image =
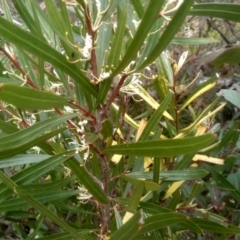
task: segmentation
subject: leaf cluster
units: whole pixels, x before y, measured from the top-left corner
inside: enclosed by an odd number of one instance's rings
[[[216,95],[212,95],[212,101],[202,108],[197,107],[196,101],[216,86],[219,77],[211,76],[200,84],[195,84],[199,76],[194,76],[189,86],[179,80],[183,67],[189,60],[187,51],[182,52],[178,58],[171,54],[172,46],[179,47],[191,45],[207,45],[215,39],[179,37],[179,32],[187,16],[219,18],[239,22],[240,5],[234,4],[207,3],[197,4],[194,0],[178,1],[113,0],[83,1],[44,1],[24,0],[13,1],[1,0],[1,7],[4,13],[0,20],[0,54],[0,187],[1,237],[12,237],[16,239],[151,239],[221,239],[239,234],[239,207],[237,203],[240,197],[239,180],[239,138],[237,114],[230,120],[222,123],[217,117],[228,102],[239,107],[239,83],[229,89],[222,90]],[[222,63],[237,64],[239,47],[234,47],[216,56],[212,62],[218,68]],[[183,97],[185,91],[192,83],[195,87]],[[3,230],[6,225],[13,230],[8,232]]]

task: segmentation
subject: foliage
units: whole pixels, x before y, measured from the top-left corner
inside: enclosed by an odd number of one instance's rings
[[[0,70],[0,167],[0,203],[2,236],[17,239],[168,239],[222,239],[240,234],[239,221],[239,151],[238,112],[228,121],[220,122],[218,116],[228,101],[239,108],[239,84],[235,83],[230,90],[221,90],[218,95],[212,94],[210,103],[201,108],[197,107],[197,102],[217,85],[219,77],[211,76],[201,84],[196,84],[199,77],[182,74],[189,59],[184,47],[190,45],[198,46],[216,42],[216,39],[183,37],[179,34],[187,16],[200,16],[213,17],[239,22],[240,5],[213,3],[197,4],[190,0],[177,4],[173,1],[105,0],[93,1],[47,1],[40,3],[33,0],[2,1],[1,5],[5,15],[0,18],[1,39],[0,44],[1,57]],[[226,63],[236,65],[239,48],[235,47],[214,56],[211,61],[218,69]],[[182,51],[178,59],[171,51],[175,45]],[[15,10],[17,17],[12,15]]]

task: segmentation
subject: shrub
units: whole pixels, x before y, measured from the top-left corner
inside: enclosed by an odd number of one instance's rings
[[[4,16],[0,18],[1,45],[0,108],[0,167],[0,192],[2,227],[9,227],[7,232],[2,231],[2,236],[10,236],[16,239],[145,239],[208,239],[239,234],[237,209],[233,206],[239,199],[238,169],[228,175],[230,169],[234,169],[239,151],[239,135],[235,121],[231,120],[222,126],[214,120],[216,115],[226,104],[220,95],[239,107],[238,89],[223,92],[200,111],[194,108],[193,102],[216,85],[217,77],[211,77],[201,84],[195,86],[185,98],[181,98],[182,93],[179,74],[187,58],[187,52],[182,52],[178,60],[168,56],[166,49],[173,44],[208,44],[211,39],[176,37],[187,15],[217,17],[239,22],[240,5],[227,4],[194,4],[193,0],[183,1],[181,5],[175,5],[169,1],[82,1],[46,1],[40,4],[31,0],[9,2],[2,0]],[[213,60],[220,66],[229,59],[223,54],[230,54],[227,50]],[[228,223],[225,218],[229,213],[234,217]],[[231,56],[240,49],[236,48],[230,52]],[[17,12],[17,17],[12,16],[12,9]],[[222,12],[223,7],[229,11]]]

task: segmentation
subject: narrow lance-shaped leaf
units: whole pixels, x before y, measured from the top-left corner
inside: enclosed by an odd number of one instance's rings
[[[1,17],[0,18],[0,29],[1,37],[5,38],[12,43],[23,50],[35,55],[40,58],[50,63],[55,67],[60,69],[73,78],[88,92],[95,97],[97,94],[97,89],[94,85],[90,83],[89,79],[84,75],[76,65],[71,63],[67,61],[66,57],[53,48],[48,44],[36,36],[32,35],[16,26],[12,23]]]
[[[49,171],[53,169],[57,166],[66,161],[74,154],[75,154],[75,150],[71,150],[73,151],[64,152],[54,156],[48,158],[38,163],[34,164],[27,168],[17,173],[11,177],[12,181],[13,181],[17,184],[26,184],[31,182],[42,175]],[[0,186],[0,202],[1,202],[11,195],[11,190],[7,189],[3,183],[1,183]]]
[[[57,116],[40,122],[33,125],[33,126],[29,127],[26,129],[4,136],[0,138],[0,153],[5,151],[7,150],[14,149],[29,142],[33,140],[53,127],[65,121],[74,117],[78,116],[78,114],[66,114],[68,115]]]
[[[154,129],[157,125],[161,118],[163,114],[167,108],[172,98],[172,94],[170,92],[164,99],[158,108],[153,114],[148,122],[141,135],[139,138],[139,141],[143,141],[146,140],[149,135]]]
[[[14,155],[22,153],[26,150],[32,148],[30,147],[38,146],[44,150],[47,148],[47,153],[48,151],[51,155],[52,153],[52,149],[47,146],[49,145],[43,142],[57,135],[67,129],[65,128],[67,127],[61,127],[43,134],[33,139],[32,138],[28,140],[26,138],[22,144],[20,139],[19,143],[20,145],[15,147],[11,149],[4,150],[0,152],[0,159],[5,159],[8,157],[14,156]]]
[[[211,3],[207,3],[205,4],[195,4],[191,10],[189,11],[189,15],[194,16],[203,16],[219,18],[225,19],[231,21],[240,22],[240,5],[238,4],[229,4]]]
[[[126,222],[123,226],[116,231],[114,233],[110,238],[110,240],[122,240],[131,239],[135,236],[136,236],[138,232],[141,228],[144,222],[143,219],[143,215],[142,211],[138,211],[138,212],[134,214],[132,218]]]
[[[132,194],[129,200],[127,208],[128,211],[133,211],[137,209],[139,203],[143,193],[144,189],[144,183],[143,181],[139,181],[133,186],[132,193]]]
[[[181,111],[193,101],[198,97],[206,92],[215,86],[216,84],[217,77],[213,77],[211,78],[202,84],[201,84],[197,87],[192,92],[185,101],[181,107],[179,111]]]
[[[107,154],[114,154],[134,156],[138,156],[161,157],[172,157],[191,153],[196,152],[208,146],[212,143],[215,138],[214,134],[209,134],[201,136],[191,137],[181,139],[175,139],[157,140],[140,142],[111,146],[102,151]]]
[[[67,102],[67,99],[64,98],[60,96],[54,94],[50,92],[33,89],[26,87],[22,87],[17,85],[9,84],[1,84],[0,87],[0,100],[4,101],[13,105],[18,108],[25,109],[48,109],[56,107],[62,108]]]
[[[78,235],[75,229],[71,227],[64,221],[54,213],[46,207],[39,202],[33,198],[29,196],[26,196],[20,195],[21,199],[22,198],[30,204],[35,208],[42,214],[46,216],[46,217],[50,219],[57,224],[70,233],[77,239],[81,239]],[[5,185],[11,190],[14,191],[14,190],[17,186],[18,185],[14,182],[2,172],[0,170],[0,178]]]
[[[186,221],[187,220],[187,216],[183,214],[175,213],[170,213],[171,212],[167,213],[157,214],[156,215],[149,217],[143,221],[145,222],[142,228],[140,229],[139,234],[145,233],[148,232],[155,230],[164,228],[171,225]]]
[[[126,53],[121,62],[113,74],[114,76],[120,72],[132,61],[133,61],[137,54],[137,53],[142,46],[143,43],[146,38],[146,37],[155,21],[156,21],[162,6],[163,6],[164,2],[165,1],[150,1],[148,6],[141,21],[136,33],[135,34],[133,39],[129,45],[128,49],[127,49]]]
[[[86,170],[84,166],[80,166],[76,159],[72,159],[66,162],[67,167],[71,169],[72,171],[78,178],[81,182],[92,195],[100,202],[104,204],[108,203],[109,201],[108,197],[107,197],[103,191],[103,190],[99,184],[100,182],[99,180],[94,178],[94,176],[91,176],[89,172]]]
[[[189,11],[190,7],[194,4],[194,0],[189,0],[187,1],[183,1],[182,5],[179,8],[177,12],[172,19],[166,29],[163,33],[155,47],[154,47],[146,60],[138,67],[136,71],[138,71],[142,69],[146,66],[152,63],[160,54],[167,46],[175,35],[182,24]]]
[[[174,170],[164,171],[160,171],[159,175],[159,179],[163,179],[169,181],[178,181],[185,180],[200,179],[208,175],[208,172],[206,170],[202,169],[191,169],[189,170]],[[125,175],[128,177],[130,177],[139,179],[152,179],[153,177],[153,172],[151,171],[147,172],[132,172]]]

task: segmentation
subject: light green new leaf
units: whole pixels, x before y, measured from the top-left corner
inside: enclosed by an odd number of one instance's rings
[[[164,228],[174,224],[177,224],[183,222],[187,220],[187,216],[183,214],[168,212],[170,213],[165,213],[157,214],[148,218],[144,219],[144,224],[142,228],[140,229],[139,234],[141,234],[155,230]]]
[[[172,39],[176,34],[178,30],[181,26],[190,9],[194,2],[194,0],[190,0],[186,1],[183,1],[182,5],[179,8],[177,12],[172,19],[163,33],[155,47],[154,47],[149,55],[145,61],[138,67],[136,71],[138,71],[142,69],[153,62],[170,43]]]
[[[138,211],[138,212],[134,214],[134,216],[123,225],[123,226],[113,233],[109,240],[126,240],[126,239],[130,240],[137,235],[143,224],[143,213],[140,211]]]
[[[55,67],[60,69],[73,78],[78,83],[88,92],[95,97],[97,94],[97,89],[94,85],[90,83],[89,79],[84,75],[76,65],[71,63],[67,61],[66,57],[59,52],[53,48],[47,43],[36,36],[29,33],[23,30],[17,26],[12,23],[1,17],[0,18],[0,27],[1,37],[2,37],[14,44],[18,47],[50,63]]]
[[[9,134],[0,138],[0,153],[5,152],[8,150],[12,150],[32,141],[43,134],[47,131],[61,123],[74,117],[78,116],[78,114],[65,114],[67,115],[58,116],[39,122],[23,130],[19,131],[15,133]]]
[[[238,4],[230,4],[210,3],[206,3],[204,4],[195,4],[191,10],[190,9],[189,15],[194,16],[199,16],[212,17],[225,19],[231,21],[240,22],[240,5]]]
[[[172,157],[196,152],[208,146],[212,143],[215,138],[214,134],[209,134],[201,136],[191,137],[181,139],[176,139],[156,140],[140,142],[125,144],[111,146],[106,148],[103,152],[107,154],[114,154],[134,156],[162,157]]]
[[[1,84],[0,87],[0,100],[4,101],[13,105],[18,108],[25,109],[48,109],[56,107],[61,108],[67,103],[67,99],[64,98],[60,96],[54,94],[50,92],[33,89],[26,87],[22,87],[17,85],[11,84]]]

